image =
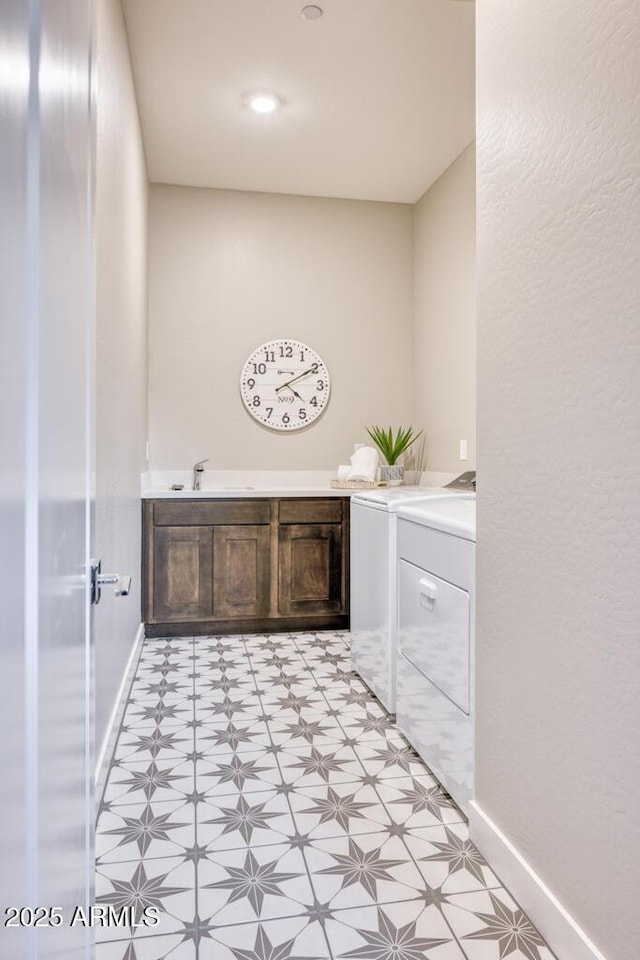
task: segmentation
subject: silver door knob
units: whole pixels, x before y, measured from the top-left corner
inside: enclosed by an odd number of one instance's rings
[[[115,574],[103,574],[101,571],[101,560],[91,560],[91,604],[96,605],[100,602],[101,594],[101,588],[104,586],[113,585],[115,596],[129,596],[131,585],[131,576]]]
[[[97,586],[114,585],[114,592],[116,596],[126,596],[129,594],[131,585],[131,576],[122,576],[118,574],[99,574],[97,577]]]

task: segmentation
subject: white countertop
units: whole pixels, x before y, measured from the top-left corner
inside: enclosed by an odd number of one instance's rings
[[[251,499],[275,497],[279,498],[298,497],[340,497],[349,496],[358,491],[332,488],[328,486],[307,486],[289,487],[280,485],[272,487],[265,486],[260,488],[228,486],[220,487],[208,487],[195,491],[186,488],[180,491],[150,488],[142,493],[142,499],[235,499],[242,498]]]
[[[190,471],[154,471],[141,475],[141,495],[143,499],[219,499],[285,497],[343,497],[361,493],[361,490],[337,489],[330,487],[331,480],[336,477],[337,471],[297,471],[205,470],[201,478],[201,488],[198,492],[191,489],[192,475]],[[453,478],[452,474],[432,474],[424,474],[422,484],[439,485]],[[177,491],[171,489],[172,484],[183,484],[184,489]]]
[[[337,497],[350,495],[353,491],[330,488],[330,481],[335,475],[335,471],[205,471],[201,477],[201,490],[192,491],[192,471],[159,471],[142,475],[142,499],[203,499],[289,497],[315,497],[320,496]],[[184,489],[177,491],[170,489],[174,483],[184,484]]]

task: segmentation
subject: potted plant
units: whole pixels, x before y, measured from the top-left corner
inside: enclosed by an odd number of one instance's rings
[[[370,437],[384,458],[387,464],[380,466],[380,480],[386,480],[392,485],[398,485],[402,483],[404,478],[404,466],[396,462],[422,434],[422,429],[416,434],[411,426],[405,428],[401,426],[394,432],[390,426],[387,430],[376,426],[366,428]]]

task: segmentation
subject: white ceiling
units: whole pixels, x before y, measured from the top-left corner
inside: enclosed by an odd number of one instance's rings
[[[153,182],[307,195],[414,203],[474,137],[474,5],[453,0],[316,0],[325,12],[319,21],[306,21],[300,14],[306,0],[123,0],[150,177]],[[286,104],[276,115],[256,116],[243,105],[243,96],[255,89],[268,89],[280,95]]]

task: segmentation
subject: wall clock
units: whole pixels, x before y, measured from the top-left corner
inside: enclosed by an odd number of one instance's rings
[[[240,380],[241,396],[248,411],[258,422],[271,429],[283,431],[294,431],[306,427],[320,416],[328,403],[330,392],[330,380],[327,367],[317,352],[307,345],[298,341],[287,339],[276,339],[262,345],[249,356],[243,367]]]

